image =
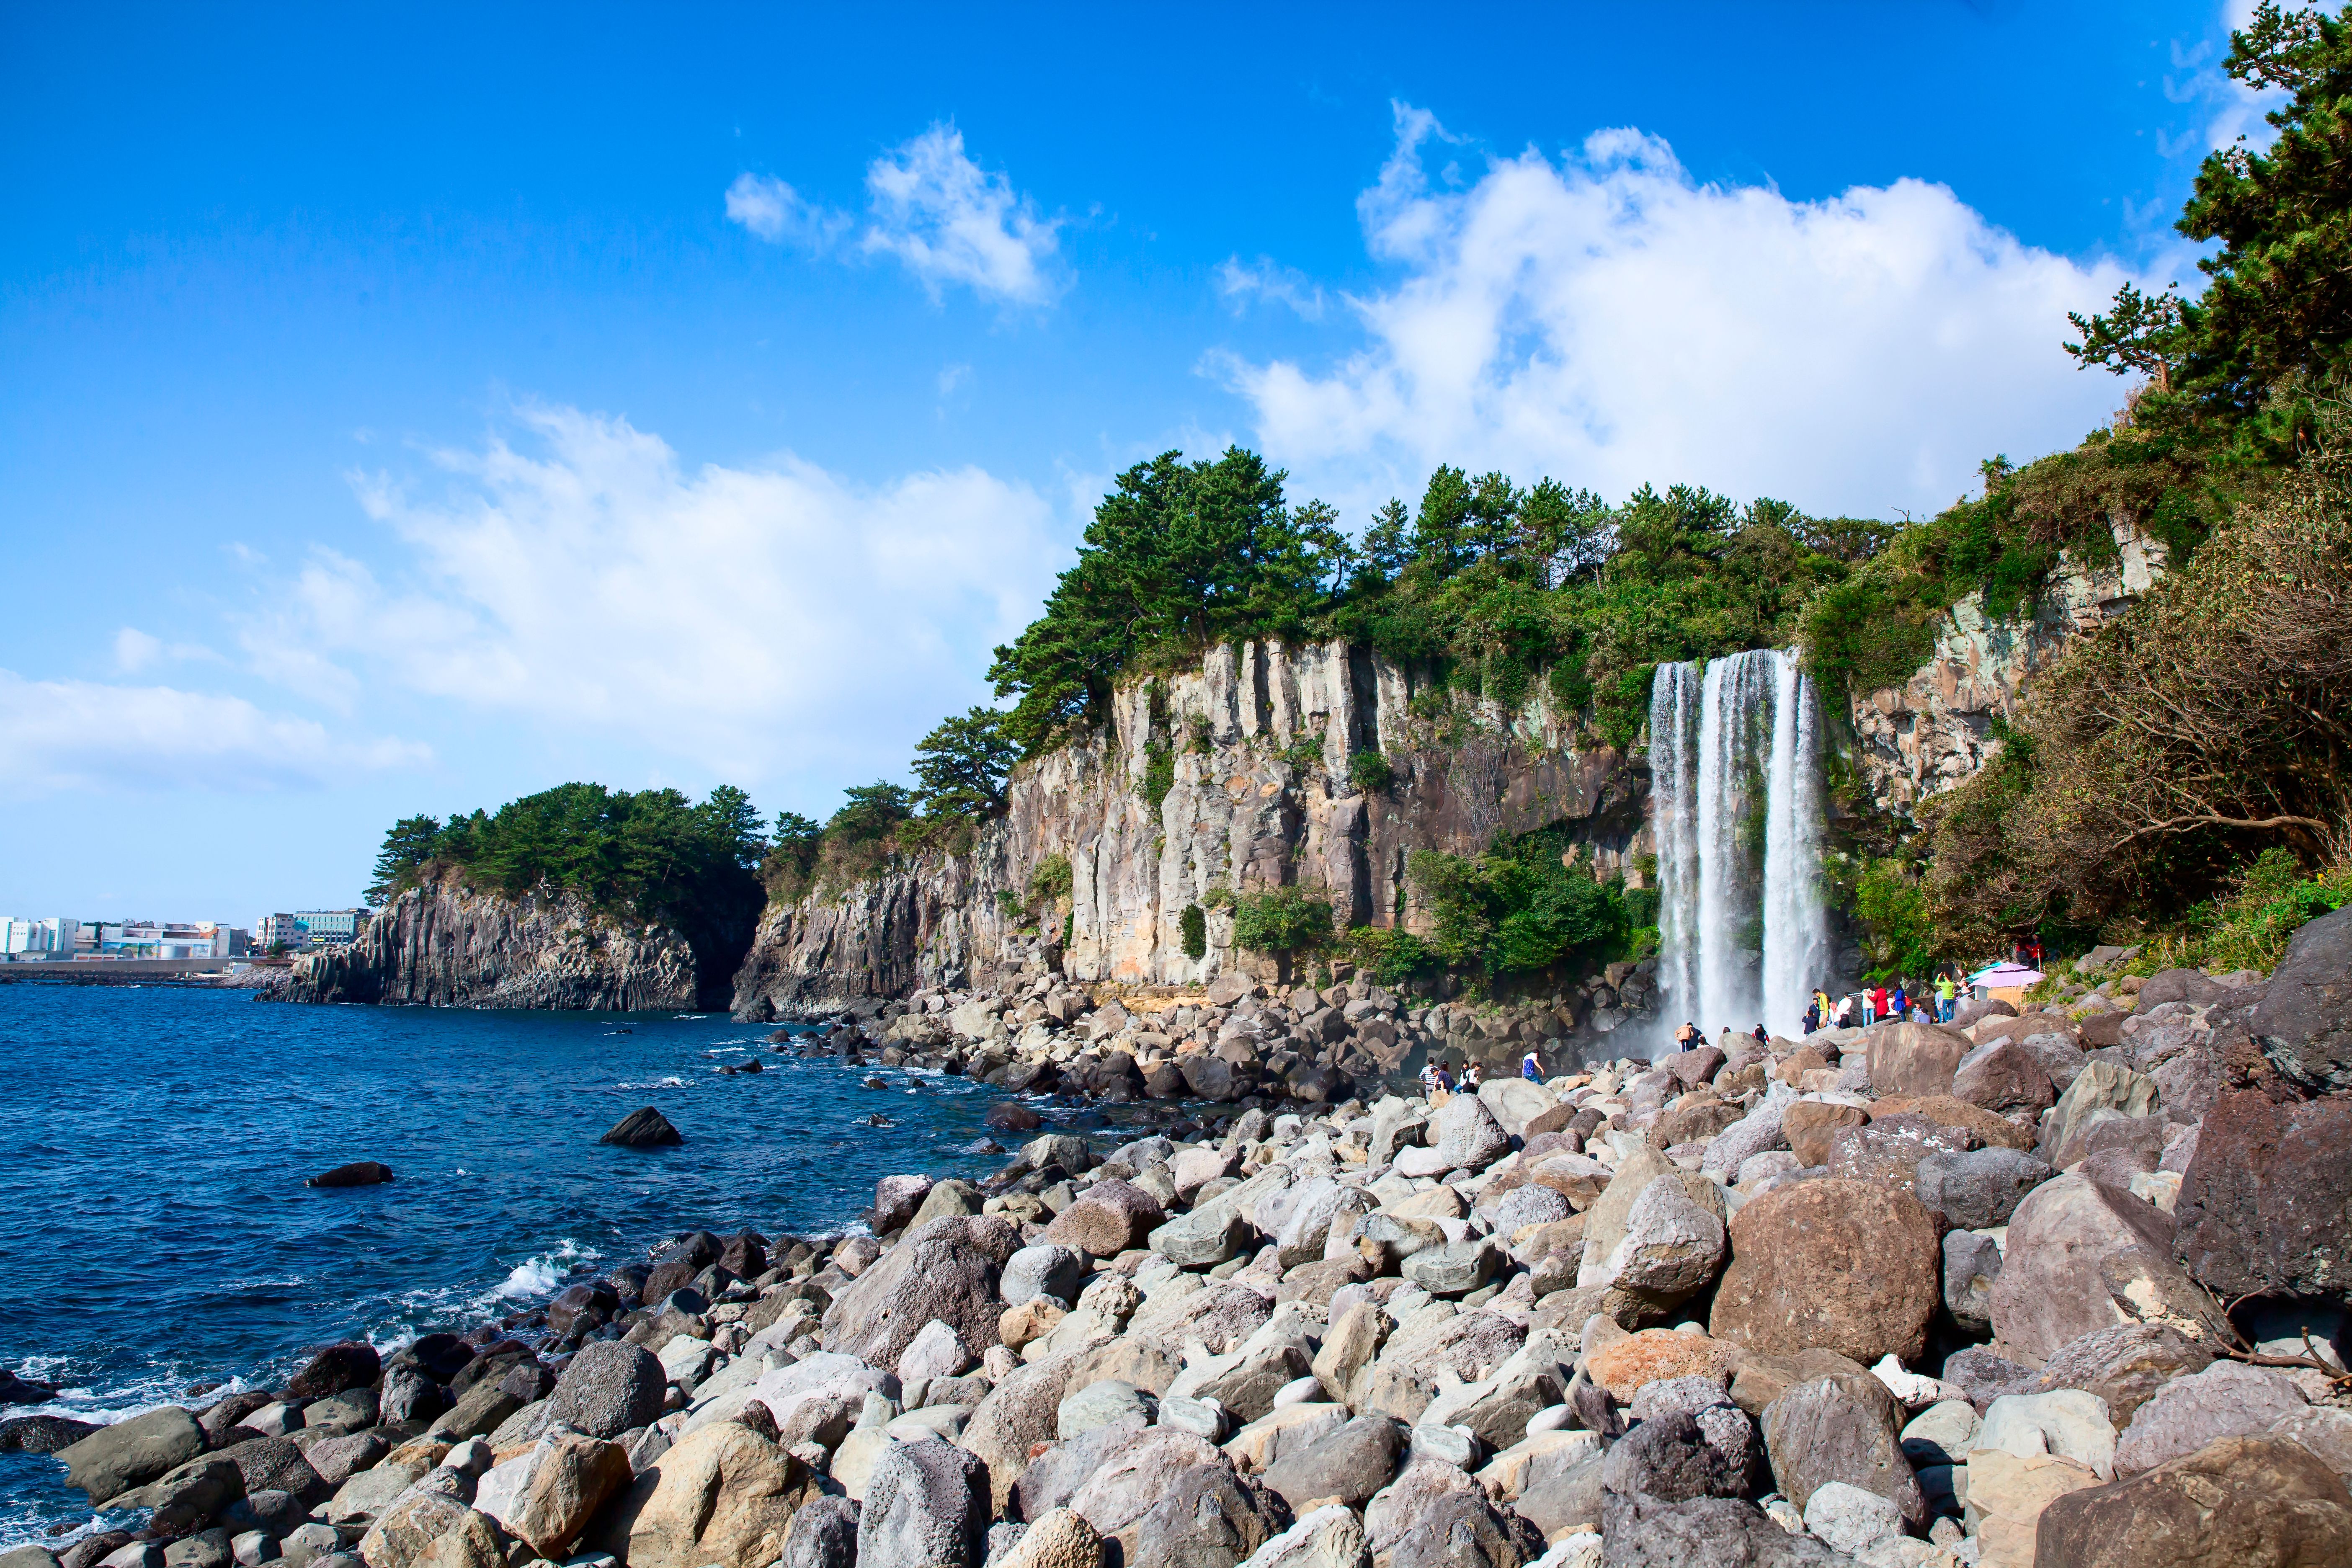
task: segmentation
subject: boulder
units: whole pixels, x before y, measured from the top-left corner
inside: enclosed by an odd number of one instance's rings
[[[967,1347],[978,1352],[997,1342],[996,1322],[1003,1309],[995,1290],[1000,1268],[1013,1249],[1013,1227],[993,1216],[942,1218],[908,1233],[835,1297],[824,1314],[822,1338],[825,1348],[882,1368],[891,1366],[926,1324],[936,1319],[952,1329]]]
[[[1967,1488],[1965,1516],[1969,1531],[1980,1540],[1980,1568],[2035,1568],[2037,1526],[2042,1513],[2058,1497],[2099,1486],[2099,1478],[2085,1467],[2048,1454],[2020,1458],[2000,1449],[1973,1449],[1962,1471]]]
[[[1767,1406],[1760,1421],[1776,1487],[1801,1510],[1818,1487],[1841,1480],[1892,1501],[1911,1526],[1925,1526],[1927,1515],[1927,1500],[1902,1447],[1900,1409],[1876,1377],[1837,1374],[1794,1386]]]
[[[662,1456],[605,1517],[613,1548],[633,1568],[771,1568],[781,1557],[795,1512],[816,1490],[802,1462],[771,1440],[739,1422],[724,1421],[685,1435]]]
[[[1475,1237],[1466,1241],[1421,1249],[1404,1259],[1402,1271],[1407,1279],[1435,1297],[1457,1297],[1476,1289],[1491,1279],[1503,1261],[1502,1252],[1486,1237]]]
[[[683,1141],[682,1135],[657,1109],[647,1105],[625,1116],[599,1139],[600,1142],[632,1148],[647,1148],[681,1145]]]
[[[1363,1521],[1351,1508],[1334,1504],[1306,1513],[1289,1529],[1269,1539],[1245,1563],[1244,1568],[1371,1568]]]
[[[2005,1226],[2028,1193],[2057,1173],[2049,1164],[2018,1150],[1993,1147],[1968,1151],[1930,1153],[1918,1161],[1914,1191],[1922,1204],[1943,1214],[1951,1225],[1969,1231]]]
[[[2298,1442],[2352,1485],[2352,1410],[2332,1407],[2312,1407],[2295,1412],[2273,1426],[2271,1434]]]
[[[1476,1096],[1509,1137],[1525,1137],[1529,1121],[1559,1106],[1558,1097],[1543,1086],[1515,1076],[1498,1076],[1481,1084]]]
[[[2211,1307],[2171,1258],[2172,1219],[2143,1199],[2071,1173],[2038,1185],[2015,1210],[2008,1227],[2000,1275],[1991,1290],[1989,1317],[2000,1340],[2043,1361],[2069,1342],[2099,1329],[2127,1321],[2170,1322],[2200,1335]]]
[[[1726,1254],[1727,1234],[1720,1217],[1693,1201],[1678,1173],[1656,1176],[1639,1191],[1626,1214],[1622,1237],[1604,1259],[1597,1275],[1588,1280],[1580,1271],[1578,1283],[1609,1285],[1663,1309],[1679,1302],[1713,1281]]]
[[[1958,1067],[1950,1091],[1953,1097],[1997,1113],[2021,1111],[2036,1114],[2053,1105],[2058,1093],[2042,1064],[2017,1040],[2004,1037],[1971,1050]]]
[[[969,1371],[976,1362],[951,1327],[937,1320],[926,1324],[898,1358],[896,1371],[903,1384],[920,1380],[957,1377]]]
[[[470,1518],[481,1518],[458,1499],[438,1491],[414,1489],[390,1506],[371,1524],[358,1544],[357,1554],[367,1568],[411,1568],[436,1541],[462,1526]]]
[[[1233,1568],[1253,1555],[1292,1522],[1289,1511],[1280,1500],[1254,1480],[1238,1475],[1223,1461],[1196,1465],[1175,1473],[1147,1511],[1119,1540],[1127,1562],[1203,1568]]]
[[[962,1446],[982,1458],[989,1471],[992,1512],[1001,1512],[1014,1486],[1029,1465],[1033,1447],[1055,1441],[1059,1405],[1067,1391],[1076,1356],[1065,1353],[1019,1367],[999,1382],[974,1409],[959,1439]]]
[[[859,1517],[856,1561],[860,1568],[979,1568],[991,1511],[988,1468],[980,1458],[952,1444],[933,1439],[888,1445],[875,1461]]]
[[[209,1455],[187,1462],[135,1493],[136,1503],[126,1500],[117,1506],[142,1506],[151,1510],[149,1529],[167,1537],[184,1536],[199,1529],[230,1503],[246,1494],[242,1472],[231,1459]]]
[[[2120,1426],[2127,1425],[2142,1405],[2168,1382],[2203,1372],[2214,1361],[2213,1352],[2170,1324],[2131,1322],[2099,1330],[2069,1342],[2046,1360],[2041,1371],[2040,1385],[2045,1389],[2073,1388],[2095,1395],[2105,1405],[2110,1419]]]
[[[386,1184],[395,1179],[392,1168],[379,1162],[362,1161],[345,1163],[307,1178],[304,1184],[312,1188],[330,1189],[357,1187]]]
[[[1885,1097],[1871,1108],[1874,1119],[1907,1115],[1918,1117],[1965,1134],[1977,1144],[2030,1151],[2035,1147],[2036,1134],[2026,1126],[1948,1095],[1912,1097]]]
[[[1792,1534],[1755,1504],[1741,1499],[1699,1499],[1675,1504],[1644,1497],[1612,1498],[1609,1499],[1605,1552],[1596,1559],[1609,1568],[1832,1568],[1853,1561],[1809,1536]]]
[[[583,1347],[567,1364],[550,1397],[548,1421],[568,1426],[589,1437],[609,1439],[648,1424],[660,1415],[667,1394],[667,1379],[659,1361],[641,1347],[616,1341],[594,1341]]]
[[[11,1418],[0,1423],[0,1452],[17,1452],[54,1454],[102,1429],[100,1425],[55,1415],[37,1415]]]
[[[798,1508],[792,1521],[781,1568],[855,1568],[859,1506],[842,1496],[819,1496]],[[1090,1562],[1084,1568],[1096,1568]]]
[[[1066,1302],[1073,1301],[1087,1276],[1087,1257],[1075,1247],[1051,1243],[1041,1243],[1019,1248],[1007,1259],[1000,1279],[1000,1297],[1013,1307],[1044,1295]]]
[[[1730,1225],[1731,1263],[1718,1285],[1709,1319],[1710,1335],[1750,1350],[1779,1353],[1824,1348],[1868,1365],[1891,1353],[1906,1363],[1917,1359],[1925,1348],[1927,1326],[1940,1300],[1938,1225],[1927,1210],[1910,1195],[1874,1183],[1822,1179],[1774,1189],[1743,1205]]]
[[[2339,1476],[2296,1443],[2268,1435],[2222,1438],[2145,1473],[2110,1485],[2072,1491],[2051,1501],[2038,1518],[2034,1563],[2065,1568],[2277,1568],[2352,1563],[2352,1497]]]
[[[869,1226],[879,1236],[904,1227],[913,1219],[933,1187],[933,1178],[918,1173],[887,1175],[877,1181],[874,1203],[866,1216]]]
[[[1863,1126],[1869,1118],[1862,1108],[1832,1101],[1799,1100],[1787,1106],[1780,1119],[1786,1140],[1801,1168],[1825,1165],[1830,1158],[1832,1141],[1840,1129]]]
[[[1953,1091],[1958,1067],[1976,1046],[1958,1030],[1939,1026],[1896,1022],[1874,1026],[1864,1033],[1862,1043],[1866,1053],[1870,1084],[1879,1095],[1946,1095]]]
[[[1542,1556],[1546,1546],[1541,1533],[1526,1519],[1498,1511],[1475,1489],[1438,1498],[1375,1560],[1392,1568],[1528,1568]]]
[[[1985,1413],[1973,1438],[1972,1447],[2000,1450],[2022,1458],[2045,1452],[2084,1466],[2104,1480],[2114,1478],[2116,1433],[2104,1401],[2080,1389],[2059,1389],[2035,1394],[2011,1394],[1996,1399]]]
[[[1969,1332],[1982,1332],[1990,1329],[1990,1293],[2002,1268],[2000,1246],[1990,1236],[1969,1230],[1956,1229],[1947,1233],[1943,1241],[1944,1303],[1955,1321]]]
[[[1840,1552],[1853,1554],[1904,1534],[1906,1522],[1900,1510],[1889,1500],[1845,1482],[1831,1481],[1817,1488],[1802,1510],[1806,1531]]]
[[[1743,1494],[1748,1479],[1743,1469],[1708,1441],[1692,1413],[1673,1411],[1643,1420],[1607,1450],[1602,1468],[1603,1485],[1609,1492],[1622,1496],[1643,1495],[1672,1503],[1704,1497],[1737,1497]]]
[[[1739,1347],[1709,1336],[1654,1328],[1617,1338],[1586,1352],[1586,1374],[1621,1402],[1631,1402],[1641,1388],[1659,1380],[1702,1377],[1719,1384],[1727,1383],[1740,1363]]]
[[[2162,1385],[2137,1409],[2116,1447],[2115,1463],[2117,1473],[2130,1476],[2182,1458],[2221,1438],[2248,1436],[2263,1433],[2282,1420],[2305,1409],[2306,1399],[2292,1381],[2274,1372],[2225,1360]]]
[[[1444,1169],[1480,1171],[1510,1151],[1510,1136],[1484,1101],[1475,1096],[1456,1094],[1436,1112],[1431,1130],[1432,1142]]]
[[[1098,1181],[1053,1220],[1043,1235],[1043,1241],[1076,1247],[1095,1257],[1108,1258],[1133,1247],[1140,1247],[1165,1218],[1160,1202],[1145,1190],[1115,1177]]]
[[[2344,1157],[2352,1142],[2352,1098],[2276,1104],[2257,1091],[2224,1094],[2203,1122],[2174,1207],[2177,1254],[2197,1279],[2225,1300],[2248,1295],[2314,1295],[2352,1303],[2352,1162]]]
[[[2249,1022],[2249,1031],[2267,1060],[2281,1076],[2306,1095],[2335,1095],[2352,1090],[2352,907],[2312,920],[2297,931]]]
[[[633,1470],[624,1447],[562,1429],[540,1440],[528,1452],[494,1467],[481,1478],[475,1501],[476,1509],[496,1520],[511,1535],[528,1543],[542,1557],[562,1561],[604,1504],[631,1483]]]
[[[165,1406],[107,1426],[55,1453],[66,1466],[68,1483],[84,1489],[94,1507],[162,1476],[205,1451],[206,1440],[194,1417],[183,1408]]]
[[[1149,1247],[1182,1268],[1199,1269],[1210,1268],[1238,1255],[1254,1240],[1256,1232],[1234,1207],[1213,1201],[1160,1226],[1149,1237]]]
[[[2148,1117],[2158,1109],[2158,1090],[2152,1079],[2111,1060],[2092,1060],[2060,1097],[2044,1123],[2040,1151],[2046,1159],[2063,1152],[2095,1113],[2105,1110],[2134,1118]]]
[[[1873,1182],[1909,1193],[1916,1189],[1917,1167],[1923,1159],[1936,1154],[1964,1152],[1972,1141],[1963,1130],[1948,1128],[1921,1116],[1906,1114],[1876,1115],[1866,1126],[1843,1129],[1832,1136],[1825,1174],[1839,1179]]]
[[[1170,1495],[1180,1476],[1205,1467],[1229,1468],[1223,1455],[1198,1436],[1174,1427],[1150,1427],[1104,1458],[1066,1504],[1087,1520],[1101,1537],[1118,1537],[1129,1562],[1137,1562],[1132,1550],[1137,1526],[1156,1504]]]
[[[1298,1514],[1329,1500],[1358,1509],[1390,1482],[1405,1445],[1399,1425],[1385,1415],[1369,1415],[1356,1417],[1316,1442],[1283,1455],[1264,1473],[1264,1483]]]
[[[1742,1119],[1709,1140],[1701,1160],[1704,1173],[1727,1182],[1746,1160],[1758,1153],[1783,1146],[1785,1140],[1783,1117],[1794,1100],[1785,1086],[1777,1085]]]

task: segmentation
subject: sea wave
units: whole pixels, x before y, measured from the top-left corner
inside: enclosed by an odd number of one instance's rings
[[[593,1261],[601,1254],[567,1237],[551,1250],[516,1264],[505,1280],[492,1293],[495,1298],[508,1300],[551,1295],[577,1265]]]
[[[653,1080],[621,1080],[615,1087],[624,1089],[639,1089],[685,1087],[686,1080],[681,1077],[671,1076]]]

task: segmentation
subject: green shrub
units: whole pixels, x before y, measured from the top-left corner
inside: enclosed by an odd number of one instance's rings
[[[1010,889],[1000,889],[995,890],[994,900],[1001,915],[1008,921],[1018,921],[1023,911],[1023,907],[1017,896]]]
[[[1143,793],[1152,821],[1159,821],[1162,803],[1173,785],[1175,775],[1174,752],[1171,746],[1162,742],[1152,742],[1146,747],[1146,766],[1143,778]]]
[[[1346,953],[1373,982],[1392,989],[1402,987],[1415,979],[1442,970],[1444,964],[1422,940],[1409,932],[1388,928],[1365,926],[1348,932],[1344,944]]]
[[[1428,849],[1413,853],[1408,863],[1409,877],[1434,923],[1425,946],[1450,967],[1490,975],[1548,969],[1576,957],[1614,956],[1625,946],[1634,927],[1654,921],[1655,893],[1635,892],[1633,909],[1622,881],[1599,882],[1580,856],[1571,867],[1562,858],[1576,847],[1556,828],[1496,841],[1485,855],[1467,858]]]
[[[1330,940],[1333,928],[1332,910],[1328,901],[1310,899],[1305,890],[1295,886],[1283,886],[1244,895],[1235,903],[1234,941],[1238,946],[1270,953],[1290,953],[1317,948]]]
[[[1206,918],[1202,908],[1198,902],[1186,905],[1180,917],[1180,924],[1182,950],[1188,959],[1197,961],[1205,956],[1207,949]]]
[[[1234,895],[1229,888],[1219,886],[1211,888],[1202,894],[1202,903],[1208,909],[1217,909],[1230,907],[1234,902]]]
[[[1319,768],[1323,760],[1323,744],[1319,738],[1302,736],[1276,754],[1277,760],[1290,767],[1302,773]]]
[[[1034,905],[1049,903],[1069,894],[1074,885],[1072,869],[1066,855],[1056,852],[1043,858],[1032,871],[1027,889],[1029,900]]]
[[[1874,980],[1928,974],[1948,953],[1942,948],[1924,886],[1904,863],[1889,857],[1869,860],[1854,884],[1854,911],[1865,927],[1871,963],[1865,977]]]
[[[1349,761],[1349,778],[1351,784],[1369,795],[1386,791],[1392,781],[1392,770],[1386,756],[1379,751],[1358,752]]]

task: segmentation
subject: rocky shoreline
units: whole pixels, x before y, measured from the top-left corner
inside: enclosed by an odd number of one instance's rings
[[[1907,1565],[2310,1564],[2352,1562],[2352,1403],[2337,1356],[2351,1227],[2352,910],[2312,922],[2273,978],[2182,972],[2082,984],[2025,1014],[1978,1003],[1952,1027],[1897,1024],[1487,1085],[1436,1107],[1395,1093],[1270,1116],[1264,1107],[1108,1148],[1050,1132],[983,1178],[885,1178],[863,1234],[829,1240],[695,1233],[506,1321],[424,1337],[384,1358],[364,1345],[328,1346],[281,1388],[149,1413],[93,1432],[0,1430],[0,1443],[54,1448],[97,1505],[148,1510],[142,1528],[6,1554],[4,1568],[518,1568],[537,1562],[635,1568],[1184,1564],[1298,1568],[1757,1563]],[[922,999],[856,1046],[984,1058],[1005,1011]],[[1271,998],[1234,997],[1226,1016],[1265,1016]]]

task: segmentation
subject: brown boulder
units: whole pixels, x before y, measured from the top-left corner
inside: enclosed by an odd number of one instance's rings
[[[1770,1077],[1792,1084],[1799,1082],[1804,1073],[1823,1068],[1830,1065],[1828,1058],[1819,1047],[1805,1046],[1776,1063],[1770,1069]]]
[[[2122,1481],[2068,1493],[2051,1501],[2040,1516],[2035,1540],[2035,1568],[2323,1568],[2352,1563],[2352,1496],[2340,1477],[2298,1444],[2278,1436],[2221,1438],[2195,1453]]]
[[[1748,1203],[1730,1222],[1732,1262],[1718,1285],[1709,1323],[1710,1335],[1757,1351],[1783,1354],[1811,1348],[1829,1349],[1868,1366],[1891,1352],[1908,1363],[1923,1352],[1928,1322],[1939,1304],[1940,1227],[1936,1217],[1911,1195],[1871,1182],[1821,1179],[1779,1188]]]
[[[2032,1054],[2014,1039],[2005,1037],[1970,1052],[1956,1073],[1951,1092],[1954,1098],[1997,1113],[2022,1110],[2036,1113],[2053,1104],[2057,1094],[2048,1074]]]
[[[1915,1192],[1920,1161],[1933,1154],[1966,1152],[1972,1141],[1962,1130],[1951,1129],[1916,1115],[1875,1116],[1866,1126],[1842,1128],[1832,1136],[1827,1167],[1832,1177],[1879,1183],[1909,1193]]]
[[[1979,1144],[2030,1151],[2037,1142],[2034,1131],[1947,1094],[1913,1097],[1888,1097],[1876,1101],[1872,1108],[1873,1118],[1912,1114],[1968,1133]]]
[[[1881,1095],[1948,1095],[1952,1090],[1955,1074],[1961,1060],[1975,1047],[1974,1042],[1956,1029],[1906,1022],[1877,1025],[1864,1034],[1871,1087]]]
[[[1741,1108],[1723,1101],[1710,1094],[1686,1096],[1661,1117],[1651,1134],[1660,1145],[1670,1148],[1679,1144],[1706,1142],[1747,1114]]]
[[[1664,1329],[1648,1329],[1612,1341],[1588,1354],[1587,1368],[1591,1380],[1607,1388],[1621,1403],[1628,1403],[1643,1385],[1662,1379],[1698,1376],[1721,1381],[1729,1380],[1740,1363],[1739,1347],[1715,1338]]]
[[[1050,1223],[1040,1240],[1077,1247],[1097,1258],[1112,1258],[1124,1250],[1144,1247],[1150,1232],[1167,1219],[1158,1201],[1150,1193],[1115,1177],[1097,1182]]]
[[[809,1472],[793,1455],[740,1421],[721,1421],[686,1435],[645,1472],[599,1526],[610,1548],[621,1548],[631,1568],[692,1568],[715,1563],[723,1568],[767,1568],[780,1558],[796,1509],[820,1493]]]
[[[1820,1166],[1828,1163],[1832,1139],[1840,1128],[1863,1126],[1869,1115],[1861,1108],[1834,1102],[1800,1100],[1787,1106],[1781,1114],[1785,1139],[1803,1167]]]
[[[2352,1290],[2352,1163],[2344,1153],[2352,1144],[2352,1099],[2330,1099],[2281,1105],[2252,1091],[2224,1095],[2202,1125],[2175,1205],[2176,1253],[2196,1279],[2226,1300],[2250,1294],[2323,1295],[2344,1300]]]

